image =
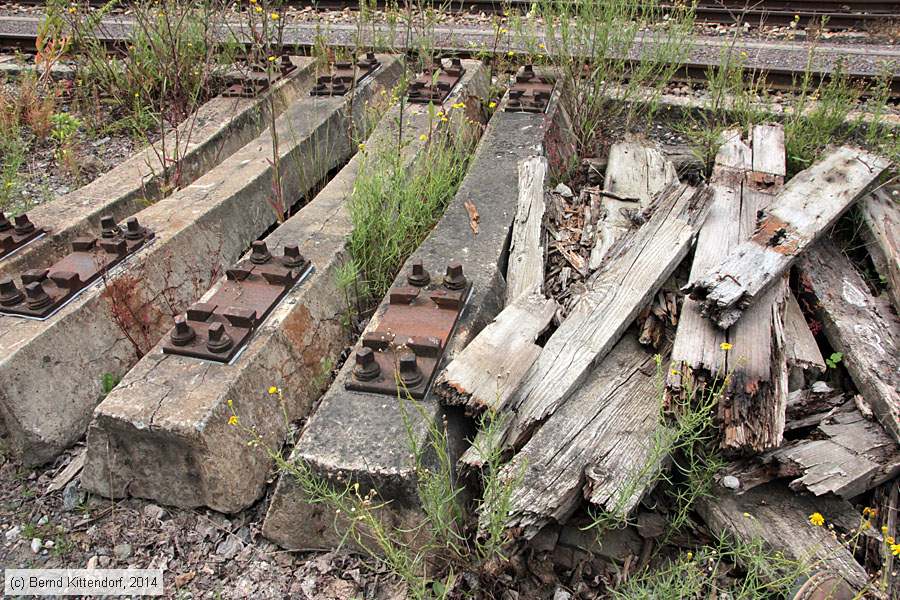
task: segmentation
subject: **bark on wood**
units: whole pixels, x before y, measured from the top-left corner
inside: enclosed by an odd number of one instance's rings
[[[895,308],[900,312],[900,205],[900,196],[892,195],[895,191],[900,195],[900,189],[879,189],[861,201],[859,206],[864,225],[863,233],[867,240],[867,246],[878,273],[884,278],[890,298]]]
[[[871,296],[865,283],[852,265],[829,240],[822,240],[800,263],[802,287],[812,295],[825,333],[833,348],[842,354],[842,361],[858,389],[881,423],[895,440],[900,441],[900,321],[885,298]]]
[[[634,227],[633,221],[629,218],[629,210],[639,212],[649,204],[655,196],[667,186],[678,181],[677,174],[673,164],[664,158],[660,151],[641,142],[623,142],[612,145],[610,151],[603,191],[612,194],[603,197],[602,204],[605,210],[605,217],[598,222],[595,244],[590,256],[589,267],[592,271],[599,268],[610,252],[616,241]]]
[[[521,295],[504,309],[469,345],[454,358],[436,380],[435,391],[446,404],[466,406],[467,412],[475,414],[502,406],[520,383],[525,373],[542,350],[533,342],[547,328],[557,309],[555,301],[536,293]]]
[[[593,276],[587,292],[581,297],[568,317],[550,338],[506,408],[514,414],[509,424],[506,440],[514,446],[522,445],[535,427],[561,406],[586,377],[591,367],[604,357],[685,256],[708,210],[709,197],[706,189],[674,184],[660,194],[649,221],[623,243],[602,270]]]
[[[890,163],[885,159],[861,150],[843,147],[832,152],[821,161],[791,179],[773,203],[773,207],[761,220],[752,238],[735,248],[717,265],[686,287],[693,298],[701,301],[701,311],[721,328],[729,328],[751,304],[759,299],[767,289],[780,280],[783,273],[813,242],[826,232],[855,200],[866,193]]]
[[[809,515],[816,511],[825,515],[845,512],[847,508],[844,501],[830,497],[816,498],[795,494],[779,483],[773,483],[755,489],[738,497],[723,489],[715,498],[702,500],[698,505],[698,512],[715,534],[725,534],[745,543],[760,540],[774,551],[780,551],[788,558],[815,565],[819,569],[839,573],[853,588],[860,589],[866,584],[868,578],[865,570],[857,562],[848,548],[837,539],[828,528],[815,526],[808,522]]]
[[[820,423],[813,438],[794,442],[750,460],[729,466],[728,472],[740,480],[742,490],[747,490],[776,478],[791,478],[790,487],[795,490],[806,490],[817,496],[833,494],[846,498],[852,498],[893,478],[900,472],[900,448],[878,423],[865,419],[850,400]]]
[[[518,162],[518,189],[519,197],[516,217],[514,222],[507,274],[507,305],[523,294],[542,287],[544,279],[544,245],[543,222],[545,209],[544,196],[544,189],[548,166],[547,159],[542,156],[537,156]]]
[[[628,515],[655,481],[663,456],[651,457],[654,434],[660,426],[660,400],[656,378],[656,364],[652,353],[638,343],[636,329],[631,327],[563,407],[554,414],[503,470],[502,476],[515,483],[510,500],[510,526],[523,528],[525,537],[530,537],[551,521],[564,523],[585,498],[607,512]]]
[[[722,432],[722,447],[730,452],[760,451],[779,446],[784,430],[784,413],[787,400],[787,371],[784,358],[783,309],[787,286],[782,280],[766,292],[730,330],[722,331],[700,315],[700,303],[690,297],[684,301],[672,357],[675,368],[666,376],[669,394],[684,394],[688,378],[694,380],[689,389],[721,380],[730,372],[730,379],[719,403],[718,413]],[[692,279],[716,265],[724,255],[751,236],[755,228],[758,213],[768,207],[774,193],[780,189],[784,167],[783,135],[780,126],[759,126],[754,129],[752,148],[742,141],[739,132],[728,132],[716,158],[716,165],[710,182],[714,203],[699,235],[691,271]],[[764,171],[750,170],[751,165],[759,165]]]

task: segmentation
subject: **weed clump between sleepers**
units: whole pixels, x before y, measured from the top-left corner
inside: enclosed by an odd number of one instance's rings
[[[652,119],[658,107],[658,97],[686,59],[694,20],[693,8],[688,4],[663,7],[657,0],[586,0],[578,2],[563,0],[537,0],[526,17],[511,16],[511,27],[537,63],[550,65],[566,85],[562,98],[582,155],[591,155],[611,122],[624,121],[626,129],[643,119]],[[631,60],[637,54],[641,54],[641,61]],[[538,22],[543,23],[542,30],[538,30]]]
[[[355,186],[348,205],[353,226],[349,244],[351,260],[349,271],[342,279],[346,284],[357,285],[356,294],[363,306],[384,296],[405,261],[427,236],[456,192],[465,174],[473,145],[472,136],[460,135],[443,138],[433,137],[428,139],[424,157],[409,169],[402,164],[402,147],[369,149],[363,152]]]

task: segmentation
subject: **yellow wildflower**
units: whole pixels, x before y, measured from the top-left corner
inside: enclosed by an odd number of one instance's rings
[[[361,143],[357,145],[360,152],[365,151],[366,147],[365,143]]]
[[[69,14],[75,14],[77,11],[78,10],[74,7],[70,7],[68,10]]]
[[[885,539],[886,542],[890,545],[894,545],[895,543],[895,538],[892,536],[887,536]]]
[[[815,512],[809,516],[809,521],[813,526],[821,527],[826,522],[822,514],[818,512]]]
[[[428,137],[426,134],[422,134],[419,136],[419,140],[425,142],[423,141],[427,141]]]
[[[446,117],[441,117],[441,121],[442,123],[446,123],[448,122],[448,118]]]
[[[895,543],[890,546],[891,551],[894,556],[900,556],[900,544]]]
[[[254,5],[256,4],[258,0],[249,0],[250,4],[254,4]]]
[[[275,62],[276,58],[275,56],[269,56],[268,59],[269,62]]]
[[[686,554],[688,560],[692,560],[693,556],[693,553],[689,551],[688,553],[687,551],[687,556]]]
[[[275,386],[270,386],[268,389],[268,393],[271,395],[273,395],[277,393],[278,392],[278,388]]]
[[[545,50],[546,48],[545,44],[544,43],[540,43],[538,46],[541,50]]]
[[[492,109],[496,107],[497,105],[498,104],[494,101],[490,101],[488,105],[488,108]]]
[[[744,512],[743,515],[744,518],[752,518],[751,514],[747,512]]]
[[[274,13],[274,12],[270,14],[270,19],[274,21],[277,21],[280,17],[278,13]]]
[[[234,426],[238,425],[239,422],[239,418],[235,415],[233,415],[229,418],[228,423],[229,425]]]
[[[229,407],[233,407],[233,401],[230,399],[228,399],[227,402],[227,406]]]
[[[676,376],[680,374],[680,371],[674,368],[670,370],[671,375]]]
[[[511,50],[510,50],[507,52],[507,56],[512,57],[516,54]]]
[[[452,108],[457,109],[465,108],[465,103],[463,102],[455,102],[457,103],[452,104]]]
[[[732,349],[733,347],[732,343],[726,342],[722,342],[720,345],[720,349],[724,351],[728,351]]]
[[[258,13],[262,13],[263,11],[262,7],[258,6],[255,7],[255,12]]]
[[[500,28],[498,33],[502,35],[508,33],[508,30],[504,28]]]
[[[881,530],[882,534],[886,534],[888,530],[888,527],[884,525],[881,528]]]

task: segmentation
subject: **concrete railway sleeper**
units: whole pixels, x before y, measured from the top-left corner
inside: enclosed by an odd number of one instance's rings
[[[155,241],[133,255],[122,270],[109,273],[48,320],[38,321],[9,317],[0,317],[0,413],[12,452],[29,465],[47,462],[85,433],[93,410],[100,400],[101,379],[107,374],[121,378],[170,328],[171,318],[186,309],[229,266],[288,210],[295,199],[308,195],[329,172],[349,159],[357,146],[352,133],[365,127],[369,101],[379,95],[377,91],[393,86],[401,76],[402,62],[395,56],[380,55],[380,67],[346,96],[322,97],[302,95],[276,121],[277,144],[267,130],[189,186],[136,214],[141,225],[156,233]],[[275,165],[280,165],[280,186],[273,186]],[[273,147],[278,149],[278,161],[273,161]]]
[[[162,352],[171,341],[165,339],[149,352],[97,408],[88,431],[87,458],[81,481],[87,489],[105,496],[118,497],[132,495],[182,507],[206,506],[228,513],[246,508],[262,495],[272,463],[263,448],[249,448],[247,428],[256,431],[268,447],[278,447],[286,436],[289,421],[307,415],[321,391],[322,374],[336,361],[348,342],[342,320],[348,305],[336,275],[348,258],[348,240],[353,228],[348,203],[361,168],[366,168],[368,159],[358,154],[302,209],[265,237],[265,249],[259,242],[247,259],[260,261],[266,252],[276,258],[295,249],[314,267],[306,281],[291,290],[256,333],[238,359],[230,366]],[[477,61],[462,61],[466,72],[442,107],[449,115],[446,125],[434,117],[434,108],[415,104],[390,108],[366,143],[365,156],[376,160],[379,150],[398,144],[401,114],[403,121],[400,161],[409,168],[426,157],[428,131],[432,143],[445,134],[461,135],[467,116],[480,114],[489,86],[487,68]],[[205,302],[215,297],[231,282],[222,279],[201,299]],[[239,416],[241,427],[228,426],[234,412]],[[282,396],[265,393],[271,385],[283,390]]]
[[[510,232],[518,206],[518,163],[534,155],[547,154],[553,167],[558,167],[569,155],[567,118],[559,104],[558,92],[553,92],[546,112],[502,111],[494,114],[481,140],[463,183],[444,215],[419,249],[409,258],[394,282],[394,290],[421,279],[423,268],[438,285],[443,274],[445,286],[450,292],[461,283],[457,265],[472,291],[444,348],[439,370],[477,334],[501,309],[505,295],[505,266]],[[396,395],[351,390],[368,361],[348,359],[305,427],[289,460],[303,462],[315,475],[339,485],[358,483],[361,496],[375,489],[385,521],[397,531],[409,532],[409,544],[418,545],[423,513],[417,491],[416,470],[410,447],[425,448],[434,426],[447,431],[451,461],[462,451],[464,426],[461,413],[446,413],[428,386],[416,407],[399,401]],[[305,546],[334,547],[342,542],[335,526],[342,518],[324,503],[312,503],[291,473],[284,473],[278,483],[263,525],[263,535],[287,549]],[[383,306],[372,318],[362,339],[379,330],[386,315]],[[354,347],[356,358],[369,354],[362,341]],[[477,209],[477,227],[473,227],[471,205]],[[401,357],[401,378],[406,375],[403,362],[413,362]]]
[[[36,229],[48,230],[44,235],[9,253],[0,252],[0,279],[50,264],[70,251],[71,243],[78,237],[98,234],[103,216],[122,221],[146,207],[147,203],[160,200],[176,190],[167,188],[162,167],[163,147],[160,141],[154,146],[145,148],[88,184],[54,200],[31,209],[28,214]],[[179,126],[179,131],[167,133],[166,148],[167,162],[171,165],[177,155],[179,173],[176,187],[185,187],[224,161],[232,154],[259,135],[269,122],[272,107],[276,117],[298,97],[308,94],[314,76],[314,61],[307,57],[292,57],[291,61],[296,68],[285,78],[277,81],[271,89],[256,97],[229,97],[222,95],[209,100]]]

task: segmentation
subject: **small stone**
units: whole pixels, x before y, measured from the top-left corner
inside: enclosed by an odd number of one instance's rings
[[[570,198],[574,196],[573,192],[570,187],[562,183],[560,183],[554,188],[554,192],[566,198]]]
[[[13,526],[8,530],[4,533],[6,541],[15,541],[19,536],[21,529],[19,526]]]
[[[159,520],[163,520],[167,516],[167,512],[161,507],[154,504],[149,504],[143,508],[143,512],[146,517],[153,519]]]
[[[108,556],[99,556],[99,561],[98,561],[101,568],[108,568],[111,563],[111,558]]]
[[[823,381],[818,381],[812,384],[811,389],[813,393],[822,394],[831,392],[833,388],[830,387],[827,382]]]
[[[120,560],[125,560],[131,556],[132,552],[132,545],[125,543],[114,546],[113,551],[114,556]]]
[[[43,540],[39,538],[33,538],[31,542],[31,549],[34,554],[38,554],[41,549],[43,544]]]
[[[85,501],[86,495],[85,491],[80,487],[80,480],[74,479],[65,486],[63,493],[63,508],[67,511],[72,511]]]
[[[561,588],[557,588],[554,593],[553,600],[570,600],[572,597],[571,593]]]
[[[219,544],[216,549],[216,553],[227,559],[233,558],[242,548],[243,544],[239,537],[232,535],[227,535],[224,541]]]
[[[49,523],[49,518],[47,515],[43,515],[37,522],[37,526],[43,526]]]
[[[94,569],[98,568],[99,556],[95,555],[88,559],[88,561],[86,567],[88,569]]]
[[[722,484],[726,489],[736,490],[740,488],[740,483],[739,479],[730,475],[728,475],[722,478]]]

